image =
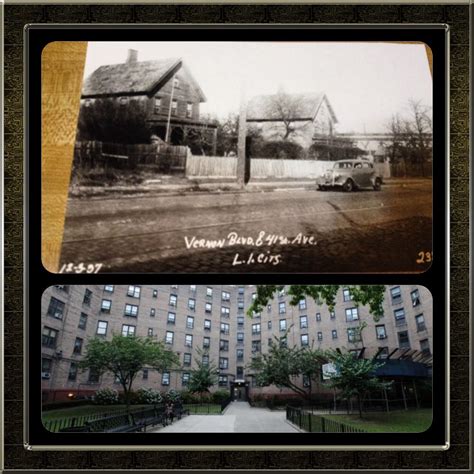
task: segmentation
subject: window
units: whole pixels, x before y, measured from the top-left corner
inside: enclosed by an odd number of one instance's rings
[[[208,297],[212,298],[213,294],[213,288],[211,287],[207,287],[206,290],[206,297]]]
[[[44,373],[50,373],[52,369],[52,359],[46,358],[42,358],[42,367],[41,371]]]
[[[69,293],[69,285],[54,285],[56,289],[57,289],[66,293]]]
[[[228,369],[228,358],[224,358],[222,357],[220,358],[219,359],[219,367],[222,371],[223,368],[224,370]]]
[[[410,344],[409,340],[408,331],[400,331],[402,332],[398,332],[398,336],[399,346],[401,348],[410,348]]]
[[[120,97],[119,99],[119,103],[121,106],[125,106],[128,102],[128,98],[126,97]]]
[[[173,294],[170,294],[169,299],[169,306],[177,307],[177,295]]]
[[[220,343],[220,351],[228,351],[229,349],[229,341],[227,340],[222,340],[221,338]]]
[[[175,324],[176,318],[176,314],[173,312],[168,312],[167,320],[167,324]]]
[[[283,314],[286,313],[286,306],[285,302],[281,302],[280,304],[279,302],[279,314]]]
[[[175,99],[173,99],[172,102],[171,107],[171,111],[172,115],[177,115],[178,103],[179,102]]]
[[[229,324],[225,323],[221,323],[220,326],[220,330],[221,334],[225,334],[228,335],[230,331],[229,332],[230,327]]]
[[[221,316],[226,317],[230,317],[230,308],[226,307],[221,307]]]
[[[101,303],[101,306],[100,311],[104,313],[110,313],[112,303],[111,300],[103,299]]]
[[[306,315],[304,316],[300,316],[300,328],[302,329],[304,328],[308,328],[308,319]]]
[[[128,287],[127,296],[129,296],[135,298],[140,298],[141,287],[139,286],[135,286],[131,285]]]
[[[43,329],[42,336],[42,345],[46,347],[55,348],[56,346],[57,336],[59,331],[56,330],[45,326]]]
[[[238,332],[237,335],[237,343],[243,343],[244,341],[244,333],[242,332]]]
[[[150,317],[155,317],[156,312],[155,308],[151,308],[150,311]]]
[[[281,338],[280,339],[280,347],[287,347],[287,338],[286,336]]]
[[[259,323],[255,324],[252,324],[252,335],[257,335],[261,334],[261,324]]]
[[[411,292],[411,294],[412,306],[415,307],[421,304],[420,296],[419,294],[419,290],[417,289]]]
[[[307,388],[311,386],[311,384],[310,377],[308,375],[304,374],[303,377],[303,387]]]
[[[244,317],[240,316],[238,316],[237,319],[237,323],[239,328],[244,326]]]
[[[404,325],[406,322],[405,313],[403,308],[397,310],[396,311],[395,309],[394,314],[396,325],[397,326]]]
[[[54,318],[62,320],[65,306],[65,303],[53,297],[51,297],[47,313],[49,317],[50,316],[54,317]]]
[[[244,302],[242,301],[238,301],[238,312],[240,313],[244,311]]]
[[[153,328],[148,328],[147,334],[149,337],[153,336]]]
[[[337,330],[332,330],[332,339],[337,339],[338,335],[337,337]]]
[[[321,313],[317,312],[319,313],[316,313],[316,321],[319,322],[321,321]]]
[[[162,104],[162,100],[161,97],[155,97],[154,110],[155,113],[160,113]]]
[[[125,313],[124,311],[125,316],[136,317],[137,317],[138,313],[138,306],[136,305],[126,304],[125,307]]]
[[[238,294],[240,295],[244,295],[245,288],[243,287],[239,287],[238,290]]]
[[[343,291],[343,301],[346,302],[352,300],[353,298],[351,294],[349,289],[348,288],[344,288]]]
[[[193,114],[193,104],[188,102],[186,108],[186,116],[187,118],[191,118]]]
[[[90,383],[97,383],[99,382],[100,374],[96,371],[92,369],[89,370],[88,381]]]
[[[204,330],[211,330],[211,320],[207,319],[205,319],[204,322]]]
[[[283,290],[279,290],[278,295],[279,298],[281,298],[285,296],[285,289],[281,289]]]
[[[386,332],[385,325],[377,325],[376,327],[376,331],[377,339],[384,339],[387,337]]]
[[[205,354],[202,357],[202,365],[207,367],[208,365],[209,367],[209,355]]]
[[[323,333],[321,332],[317,332],[317,339],[318,341],[322,341],[323,339]]]
[[[96,333],[98,335],[105,336],[107,333],[108,322],[104,321],[98,321],[98,323]]]
[[[171,285],[171,289],[175,289],[176,291],[178,289],[179,285],[173,284],[175,285]]]
[[[376,356],[377,359],[387,359],[389,352],[388,347],[380,347],[378,352]]]
[[[330,319],[335,319],[336,315],[334,310],[332,310],[328,313],[330,314]]]
[[[236,369],[236,378],[239,379],[243,379],[244,375],[244,368],[240,366],[239,365]]]
[[[77,336],[74,343],[73,352],[75,354],[80,354],[82,353],[83,339],[78,337]]]
[[[270,331],[272,328],[272,321],[268,321],[267,323],[267,327]]]
[[[74,381],[77,379],[78,369],[78,364],[75,362],[71,362],[69,369],[68,376],[68,380],[70,381]]]
[[[401,288],[398,286],[390,289],[391,294],[392,304],[397,304],[401,302]]]
[[[203,348],[205,348],[205,349],[210,347],[210,338],[208,337],[204,337],[203,340]]]
[[[87,314],[81,312],[79,320],[78,327],[80,329],[86,329],[88,316]]]
[[[359,342],[361,339],[360,330],[359,332],[358,328],[349,328],[347,329],[348,341],[351,342]]]
[[[346,321],[349,322],[357,321],[359,319],[358,312],[358,308],[356,307],[352,308],[348,308],[345,310],[346,316]]]
[[[184,353],[183,358],[183,365],[185,366],[189,366],[191,365],[192,357],[191,353]]]
[[[189,382],[190,378],[190,373],[186,372],[183,372],[182,377],[182,386],[187,386]]]
[[[218,385],[221,387],[226,387],[228,384],[228,376],[224,375],[219,375],[218,380]]]
[[[155,289],[153,289],[152,294],[153,298],[157,298],[158,294],[158,291]]]
[[[85,289],[85,291],[83,299],[83,304],[90,306],[91,301],[92,297],[92,291],[88,289]]]
[[[195,294],[196,292],[196,287],[197,289],[196,285],[189,285],[189,289],[190,293],[191,293]]]
[[[122,336],[126,337],[135,335],[135,331],[136,327],[132,325],[124,325],[126,324],[122,325]]]
[[[309,344],[309,335],[307,334],[303,334],[300,336],[301,342],[301,346],[308,346]]]
[[[149,375],[148,369],[143,369],[142,374],[142,378],[145,380],[149,379],[148,378],[148,373]]]
[[[194,327],[194,317],[190,316],[187,316],[186,323],[186,328],[189,329],[193,329]]]
[[[180,84],[179,79],[179,78],[175,76],[173,82],[173,84],[174,88],[178,88]]]
[[[105,285],[104,287],[104,291],[106,292],[113,293],[114,291],[114,285]]]
[[[306,310],[307,306],[306,304],[306,300],[305,299],[301,299],[299,302],[299,310]]]
[[[423,314],[418,314],[420,315],[415,316],[415,320],[417,328],[417,332],[423,331],[426,330],[426,327],[424,318]]]
[[[168,372],[164,372],[162,373],[161,384],[165,386],[169,386],[170,384],[170,373]]]
[[[420,347],[421,351],[425,354],[431,354],[430,348],[429,341],[428,339],[422,339],[424,340],[420,340]]]
[[[222,295],[221,298],[223,302],[229,302],[230,300],[230,293],[228,292],[222,291]]]
[[[286,331],[287,329],[287,323],[286,319],[280,319],[279,322],[279,330],[282,331]]]
[[[242,349],[237,349],[236,352],[236,359],[239,361],[243,360],[244,356],[244,350]]]
[[[170,331],[167,331],[165,337],[165,343],[168,344],[173,344],[174,338],[174,332]]]
[[[186,334],[185,337],[185,346],[188,347],[192,347],[193,343],[193,336],[189,334]]]
[[[206,303],[205,306],[205,313],[210,314],[208,313],[212,313],[212,304],[210,303]]]
[[[196,302],[195,299],[189,298],[188,301],[188,309],[192,311],[195,311],[196,306]]]
[[[269,304],[267,306],[267,312],[270,313],[272,308],[272,306],[273,305]]]
[[[252,341],[252,353],[261,352],[261,341]]]

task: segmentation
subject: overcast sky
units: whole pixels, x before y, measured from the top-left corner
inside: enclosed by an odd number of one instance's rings
[[[85,70],[86,77],[101,65],[125,62],[129,48],[138,50],[138,60],[149,60],[170,57],[182,57],[207,97],[207,103],[202,105],[202,111],[223,117],[232,112],[238,112],[242,88],[245,84],[246,96],[275,93],[280,86],[288,92],[322,91],[326,93],[339,121],[338,131],[375,132],[386,131],[384,126],[394,113],[405,113],[407,101],[411,98],[422,101],[425,105],[432,106],[432,82],[424,44],[360,43],[336,43],[314,42],[298,43],[248,42],[89,42]]]

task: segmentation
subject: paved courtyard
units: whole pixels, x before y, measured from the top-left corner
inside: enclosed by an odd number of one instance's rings
[[[271,411],[267,409],[259,408],[253,408],[246,402],[241,402],[235,401],[230,404],[223,415],[192,415],[186,416],[170,425],[164,428],[159,428],[151,432],[167,433],[174,432],[180,433],[185,432],[215,433],[236,432],[260,432],[264,433],[275,432],[279,433],[286,432],[299,432],[293,426],[286,422],[286,415],[284,411]]]

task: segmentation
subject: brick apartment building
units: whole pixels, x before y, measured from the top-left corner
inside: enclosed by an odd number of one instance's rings
[[[406,377],[427,376],[432,359],[432,296],[426,288],[414,286],[387,286],[384,307],[384,315],[378,322],[374,321],[367,306],[355,307],[347,289],[339,289],[334,312],[330,312],[326,304],[318,304],[311,299],[303,300],[296,306],[291,306],[289,297],[283,292],[275,296],[262,313],[251,318],[246,313],[256,292],[255,286],[212,285],[130,286],[71,285],[50,287],[44,292],[42,300],[42,366],[41,370],[43,401],[61,400],[71,393],[75,396],[91,395],[100,387],[109,386],[121,389],[109,373],[98,378],[94,373],[79,371],[78,364],[86,351],[88,340],[96,336],[109,338],[114,334],[149,336],[165,341],[180,356],[181,368],[160,374],[152,369],[144,369],[136,380],[135,387],[152,387],[161,391],[185,389],[197,357],[205,357],[219,368],[219,382],[215,389],[243,390],[241,396],[286,392],[276,387],[257,388],[251,372],[246,367],[256,353],[266,352],[274,336],[281,336],[288,329],[287,343],[291,345],[310,346],[323,349],[338,348],[356,351],[360,357],[376,357],[387,361],[386,376],[396,377],[398,371]],[[362,333],[362,341],[356,339],[354,329],[362,320],[368,324]]]

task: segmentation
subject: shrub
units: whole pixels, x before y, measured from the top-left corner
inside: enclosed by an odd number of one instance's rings
[[[218,404],[219,404],[225,401],[229,396],[229,392],[226,390],[217,390],[216,392],[212,393],[211,398],[212,402]]]
[[[151,404],[149,405],[159,404],[163,402],[163,397],[160,392],[151,388],[140,388],[136,393],[140,404]]]
[[[252,143],[251,150],[251,156],[258,158],[285,159],[293,159],[291,160],[303,159],[306,157],[306,153],[303,147],[296,143],[288,141],[270,141],[262,142],[257,140]]]
[[[179,402],[181,401],[181,397],[180,393],[172,389],[167,392],[166,393],[164,397],[166,402],[170,402],[170,401],[174,403]]]
[[[118,403],[119,399],[119,396],[117,391],[113,389],[109,388],[103,388],[96,391],[94,398],[94,403],[101,405],[110,405]]]
[[[184,391],[179,395],[181,395],[181,399],[183,403],[188,404],[194,404],[199,403],[199,397],[195,394],[189,391]]]

